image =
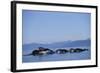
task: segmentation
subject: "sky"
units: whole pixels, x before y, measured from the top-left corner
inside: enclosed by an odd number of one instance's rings
[[[67,41],[72,40],[70,41],[77,40],[82,40],[90,38],[90,26],[91,22],[90,24],[91,15],[90,13],[86,13],[72,12],[61,12],[47,11],[43,11],[27,10],[23,10],[22,13],[22,30],[23,34],[22,38],[23,40],[23,44],[36,43],[49,43],[58,42]]]

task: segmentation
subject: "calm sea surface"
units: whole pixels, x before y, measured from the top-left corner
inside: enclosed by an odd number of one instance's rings
[[[65,61],[70,60],[82,60],[91,59],[91,55],[90,48],[88,47],[76,47],[79,48],[85,49],[83,48],[90,49],[88,51],[84,51],[79,53],[73,53],[59,54],[46,55],[38,56],[33,56],[31,55],[27,56],[23,56],[29,54],[35,49],[29,49],[31,50],[26,49],[28,50],[23,50],[22,62],[24,63],[33,62],[39,62],[52,61],[62,61],[67,60]],[[57,48],[53,49],[55,48],[51,49],[55,51],[56,49],[57,51]],[[73,48],[77,48],[75,47],[70,47]],[[69,47],[66,48],[71,49]]]

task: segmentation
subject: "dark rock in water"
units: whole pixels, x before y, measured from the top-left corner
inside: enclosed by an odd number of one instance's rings
[[[56,50],[56,53],[60,54],[64,54],[68,52],[68,50],[64,49],[60,49]]]
[[[55,52],[54,51],[47,48],[40,47],[37,49],[32,51],[32,53],[25,55],[23,56],[35,55],[33,56],[45,55],[54,54]]]
[[[76,47],[75,52],[79,52],[88,51],[88,49],[85,49],[77,48]]]
[[[79,53],[77,52],[82,52],[83,50],[84,49],[77,48],[73,51],[75,52]]]
[[[84,51],[88,51],[90,49],[83,49]]]
[[[46,55],[50,54],[54,54],[55,52],[54,51],[47,48],[39,47],[38,50],[34,50],[32,51],[32,55],[43,55],[48,54]]]
[[[34,50],[33,50],[31,54],[26,55],[24,56],[32,55],[36,56],[41,55],[48,55],[56,53],[59,54],[65,54],[69,52],[70,53],[79,53],[84,51],[88,51],[88,49],[76,48],[70,48],[69,50],[65,49],[58,49],[55,51],[52,50],[48,48],[39,47],[38,49]]]
[[[39,51],[38,50],[34,50],[34,52],[33,50],[31,55],[39,55]]]
[[[69,53],[77,53],[85,51],[88,51],[88,49],[77,48],[75,49],[71,48],[69,51],[71,52]]]
[[[75,49],[73,48],[72,48],[68,51],[71,53],[73,53]]]

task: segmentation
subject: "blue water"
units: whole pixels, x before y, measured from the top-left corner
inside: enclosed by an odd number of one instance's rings
[[[80,47],[83,48],[90,49],[88,51],[84,51],[79,53],[72,53],[60,54],[56,54],[56,53],[51,55],[47,55],[35,56],[30,55],[28,56],[22,56],[22,62],[24,63],[37,62],[41,62],[54,61],[62,61],[67,60],[65,61],[70,60],[84,60],[91,59],[91,55],[90,48],[88,47]],[[33,50],[33,49],[28,50],[27,48],[27,50],[23,50],[23,55],[31,53]],[[56,49],[57,51],[57,48],[53,49],[55,48],[51,49],[55,51]],[[69,47],[66,48],[71,49]],[[74,48],[76,47],[71,47]],[[79,46],[78,48],[80,48]]]

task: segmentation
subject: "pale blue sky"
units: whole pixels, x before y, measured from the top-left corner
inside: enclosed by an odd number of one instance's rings
[[[34,43],[47,43],[58,42],[62,41],[75,40],[81,40],[85,39],[90,38],[90,22],[91,14],[87,13],[83,13],[67,12],[58,12],[42,11],[27,10],[23,10],[22,12],[22,16],[23,32],[23,44]]]

